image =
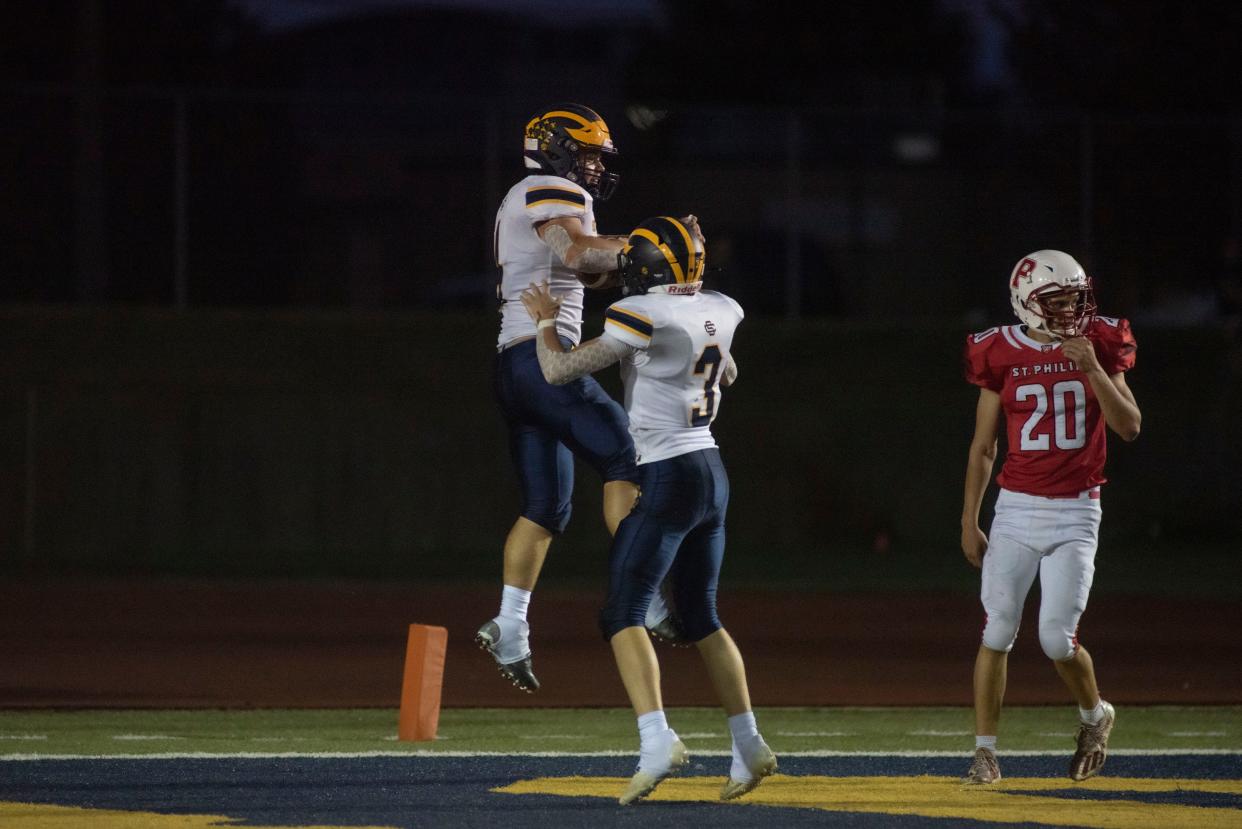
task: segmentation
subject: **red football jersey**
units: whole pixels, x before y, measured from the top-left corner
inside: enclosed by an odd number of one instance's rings
[[[1007,452],[997,483],[1005,489],[1041,496],[1073,495],[1105,482],[1106,424],[1091,385],[1074,362],[1063,357],[1059,343],[1043,344],[1028,336],[1021,324],[985,330],[967,337],[964,357],[966,378],[970,383],[999,393],[1006,422]],[[1085,335],[1093,342],[1100,365],[1110,375],[1131,369],[1135,361],[1136,343],[1126,319],[1096,317]]]

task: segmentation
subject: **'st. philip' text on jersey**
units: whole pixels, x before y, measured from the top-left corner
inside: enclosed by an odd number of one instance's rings
[[[678,295],[656,287],[650,293],[626,298],[615,303],[606,310],[604,335],[639,349],[621,363],[626,408],[640,464],[649,463],[716,446],[709,427],[718,412],[721,400],[720,382],[729,359],[734,331],[744,316],[740,305],[726,295],[710,291]]]
[[[501,326],[497,346],[537,334],[535,327],[520,299],[520,295],[533,283],[549,282],[552,294],[562,300],[556,328],[576,344],[580,341],[583,306],[583,288],[574,271],[562,264],[555,252],[541,239],[535,229],[537,223],[557,218],[572,217],[580,219],[585,232],[594,235],[596,231],[592,196],[580,186],[564,178],[546,175],[529,175],[510,188],[498,211],[495,228],[495,253],[497,266],[503,269],[497,297],[501,300]]]
[[[966,337],[964,367],[967,382],[999,393],[1006,422],[1007,452],[997,483],[1005,489],[1040,496],[1072,495],[1105,483],[1106,429],[1102,411],[1088,380],[1076,364],[1062,354],[1060,343],[1043,344],[1030,337],[1020,325],[993,328]],[[1133,368],[1137,345],[1127,320],[1097,316],[1085,335],[1093,342],[1100,365],[1109,376]]]

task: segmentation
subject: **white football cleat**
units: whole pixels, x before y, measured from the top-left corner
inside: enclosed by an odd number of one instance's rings
[[[618,800],[621,805],[629,805],[647,796],[665,779],[674,774],[688,763],[688,752],[681,740],[675,738],[669,745],[666,767],[646,770],[640,767],[632,777],[626,789]]]
[[[1113,705],[1103,701],[1104,715],[1099,722],[1093,725],[1081,723],[1077,738],[1077,749],[1070,763],[1070,778],[1076,781],[1086,780],[1098,773],[1106,761],[1108,739],[1115,722],[1115,711]]]
[[[731,775],[721,790],[720,800],[730,800],[739,797],[755,789],[765,777],[769,776],[777,770],[777,758],[760,736],[756,736],[747,749],[743,751],[745,764],[749,775],[749,779],[737,779]]]
[[[1002,779],[998,761],[995,752],[985,747],[977,747],[973,761],[966,775],[960,779],[962,783],[969,785],[987,785]]]

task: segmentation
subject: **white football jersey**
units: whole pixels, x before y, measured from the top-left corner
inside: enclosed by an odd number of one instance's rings
[[[501,304],[501,324],[498,347],[515,339],[534,336],[537,328],[520,301],[520,295],[533,283],[549,282],[552,294],[562,299],[556,328],[576,344],[580,341],[583,309],[583,287],[573,270],[563,265],[553,250],[543,242],[535,230],[536,223],[556,218],[575,217],[580,219],[585,233],[596,235],[592,196],[579,185],[558,176],[529,175],[510,188],[498,211],[495,226],[495,253],[497,266],[503,268],[498,293]]]
[[[709,425],[718,413],[721,399],[721,379],[728,361],[734,332],[744,315],[739,304],[724,294],[707,290],[688,295],[664,292],[662,285],[647,294],[623,298],[606,310],[604,335],[640,349],[620,363],[630,430],[635,442],[640,465],[716,446]]]

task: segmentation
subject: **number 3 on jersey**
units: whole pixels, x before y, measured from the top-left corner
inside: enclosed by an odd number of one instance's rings
[[[694,366],[693,375],[705,375],[703,386],[703,396],[692,406],[690,414],[690,425],[695,426],[705,426],[711,423],[715,415],[717,381],[722,360],[722,355],[719,347],[713,344],[706,347]]]
[[[1086,441],[1086,389],[1080,380],[1067,380],[1055,383],[1051,389],[1054,422],[1053,435],[1056,447],[1062,450],[1082,449]],[[1021,451],[1047,451],[1050,447],[1050,436],[1046,431],[1042,434],[1035,434],[1048,411],[1048,391],[1042,384],[1026,384],[1015,389],[1015,399],[1019,401],[1034,398],[1035,407],[1021,429]],[[1068,420],[1071,413],[1073,417],[1073,428],[1071,433]],[[1067,397],[1072,399],[1067,406]]]

